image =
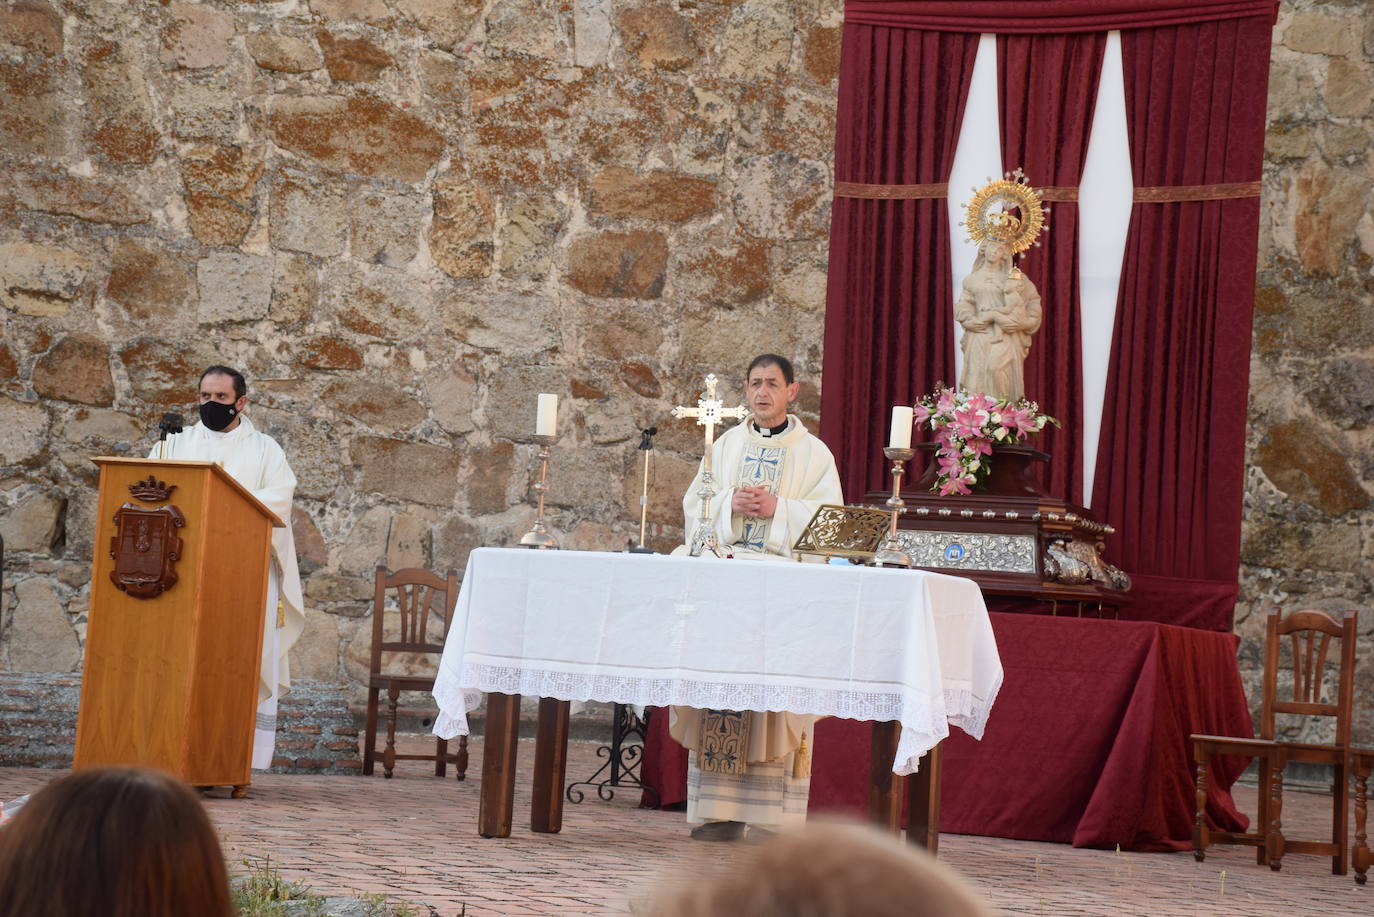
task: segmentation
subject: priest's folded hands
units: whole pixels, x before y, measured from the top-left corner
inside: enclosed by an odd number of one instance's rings
[[[763,518],[770,518],[774,516],[777,506],[777,497],[771,493],[763,486],[744,486],[737,489],[732,497],[731,506],[734,513],[747,516]]]

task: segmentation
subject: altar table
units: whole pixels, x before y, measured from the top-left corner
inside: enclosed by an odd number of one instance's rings
[[[933,573],[834,565],[603,553],[481,548],[471,553],[433,692],[440,710],[433,733],[446,739],[469,732],[466,714],[489,695],[478,833],[485,837],[510,835],[519,696],[541,697],[532,831],[560,831],[568,700],[585,700],[644,705],[789,712],[876,722],[870,810],[894,815],[902,786],[891,778],[914,773],[921,758],[947,735],[951,723],[979,737],[1001,685],[1002,668],[981,593],[970,580]]]

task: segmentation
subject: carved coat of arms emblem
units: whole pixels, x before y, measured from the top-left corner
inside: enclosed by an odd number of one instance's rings
[[[177,506],[171,504],[152,509],[125,502],[114,514],[115,533],[111,539],[110,554],[115,564],[109,576],[117,588],[136,598],[154,598],[172,587],[179,578],[174,568],[182,553],[183,541],[176,533],[187,521]],[[141,501],[167,500],[173,488],[156,481],[151,477],[130,486],[131,493]]]

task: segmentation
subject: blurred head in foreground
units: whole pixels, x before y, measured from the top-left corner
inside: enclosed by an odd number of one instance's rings
[[[53,781],[32,797],[12,821],[0,830],[0,914],[38,917],[232,917],[226,868],[216,834],[196,794],[181,782],[160,773],[128,768],[85,770]]]
[[[704,875],[690,886],[658,895],[648,908],[648,917],[716,917],[727,914],[746,914],[752,917],[992,917],[995,913],[963,879],[922,850],[867,826],[822,822],[773,837],[738,858],[723,875]]]

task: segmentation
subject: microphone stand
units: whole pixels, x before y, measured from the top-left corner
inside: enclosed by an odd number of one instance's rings
[[[647,508],[650,465],[651,457],[654,449],[653,438],[658,433],[656,425],[651,427],[641,430],[641,441],[637,448],[644,453],[642,492],[640,498],[641,514],[639,540],[638,544],[630,547],[627,553],[646,554],[656,553],[644,545],[647,535]]]

